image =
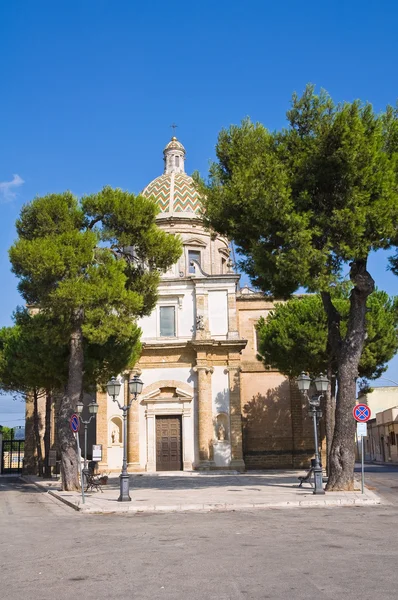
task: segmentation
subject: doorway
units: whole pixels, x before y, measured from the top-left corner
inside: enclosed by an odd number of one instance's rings
[[[182,423],[181,416],[156,416],[156,471],[175,471],[182,470]]]

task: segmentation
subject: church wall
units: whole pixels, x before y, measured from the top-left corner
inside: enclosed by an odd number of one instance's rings
[[[278,373],[256,372],[242,372],[241,378],[243,429],[243,448],[245,464],[248,469],[265,468],[293,468],[293,439],[291,413],[290,386],[286,378]]]
[[[227,290],[214,290],[208,292],[208,303],[209,325],[210,333],[214,335],[227,335],[228,331],[228,294]]]
[[[265,368],[264,364],[257,359],[257,347],[256,324],[260,317],[266,317],[274,305],[272,301],[265,299],[262,294],[241,294],[237,300],[239,328],[240,336],[249,340],[241,355],[241,404],[243,423],[243,449],[245,464],[248,469],[277,468],[294,468],[308,466],[313,455],[313,441],[311,425],[305,400],[299,393],[296,387],[292,388],[288,379],[276,371]]]
[[[110,470],[116,470],[121,468],[123,456],[123,413],[119,408],[116,402],[113,402],[112,398],[107,393],[107,398],[106,402],[107,406],[107,433],[106,437],[107,451],[107,464]],[[120,404],[124,405],[125,389],[125,383],[123,378],[119,378],[121,385],[119,396],[117,398]],[[101,442],[104,443],[105,439]]]

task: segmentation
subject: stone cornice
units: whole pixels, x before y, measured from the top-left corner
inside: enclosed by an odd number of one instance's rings
[[[207,350],[210,348],[222,347],[224,349],[228,349],[230,348],[234,350],[234,352],[242,350],[246,347],[247,341],[246,339],[226,339],[222,340],[208,339],[204,339],[200,340],[189,340],[188,343],[189,346],[193,346],[195,350],[202,348]]]

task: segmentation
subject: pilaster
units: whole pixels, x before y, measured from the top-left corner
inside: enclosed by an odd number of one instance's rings
[[[204,358],[198,358],[194,371],[197,372],[198,391],[197,414],[197,435],[199,451],[199,459],[198,468],[208,469],[214,465],[213,456],[213,440],[214,436],[213,429],[212,406],[211,387],[211,375],[213,371],[212,367],[205,363],[208,361]]]
[[[146,411],[147,440],[147,459],[146,470],[149,472],[156,472],[156,427],[155,412],[153,408],[148,407]]]
[[[96,416],[96,438],[97,444],[102,444],[102,459],[99,463],[100,468],[108,468],[107,460],[108,461],[107,453],[108,447],[108,425],[107,402],[107,393],[99,390],[97,390],[96,400],[99,406],[97,415]]]
[[[233,293],[228,293],[227,299],[228,301],[228,339],[239,339],[238,324],[236,304],[236,292],[234,289]]]
[[[240,358],[239,354],[230,354],[229,356],[227,369],[229,378],[230,400],[231,452],[231,460],[230,467],[238,470],[245,471],[245,464],[243,458],[242,435],[242,422],[241,409],[240,386]]]
[[[128,432],[127,436],[128,438],[127,443],[128,451],[127,455],[128,461],[128,471],[140,471],[139,440],[139,399],[133,401],[129,410],[127,420]],[[134,369],[125,374],[126,381],[125,390],[125,401],[126,405],[130,401],[129,392],[129,387],[127,383],[136,375],[140,375],[141,371],[137,369]]]

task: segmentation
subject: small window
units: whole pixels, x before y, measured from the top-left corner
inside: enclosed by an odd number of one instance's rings
[[[179,156],[175,156],[175,166],[178,168],[180,165],[179,160]]]
[[[160,306],[160,312],[159,310],[160,318],[160,337],[176,337],[175,316],[175,306]]]
[[[200,264],[200,251],[193,250],[189,250],[188,253],[188,259],[189,273],[191,274],[195,274],[195,269],[193,265],[192,266],[191,261],[195,260],[196,261]]]
[[[394,431],[391,431],[390,434],[390,441],[391,445],[396,445],[396,435]]]

